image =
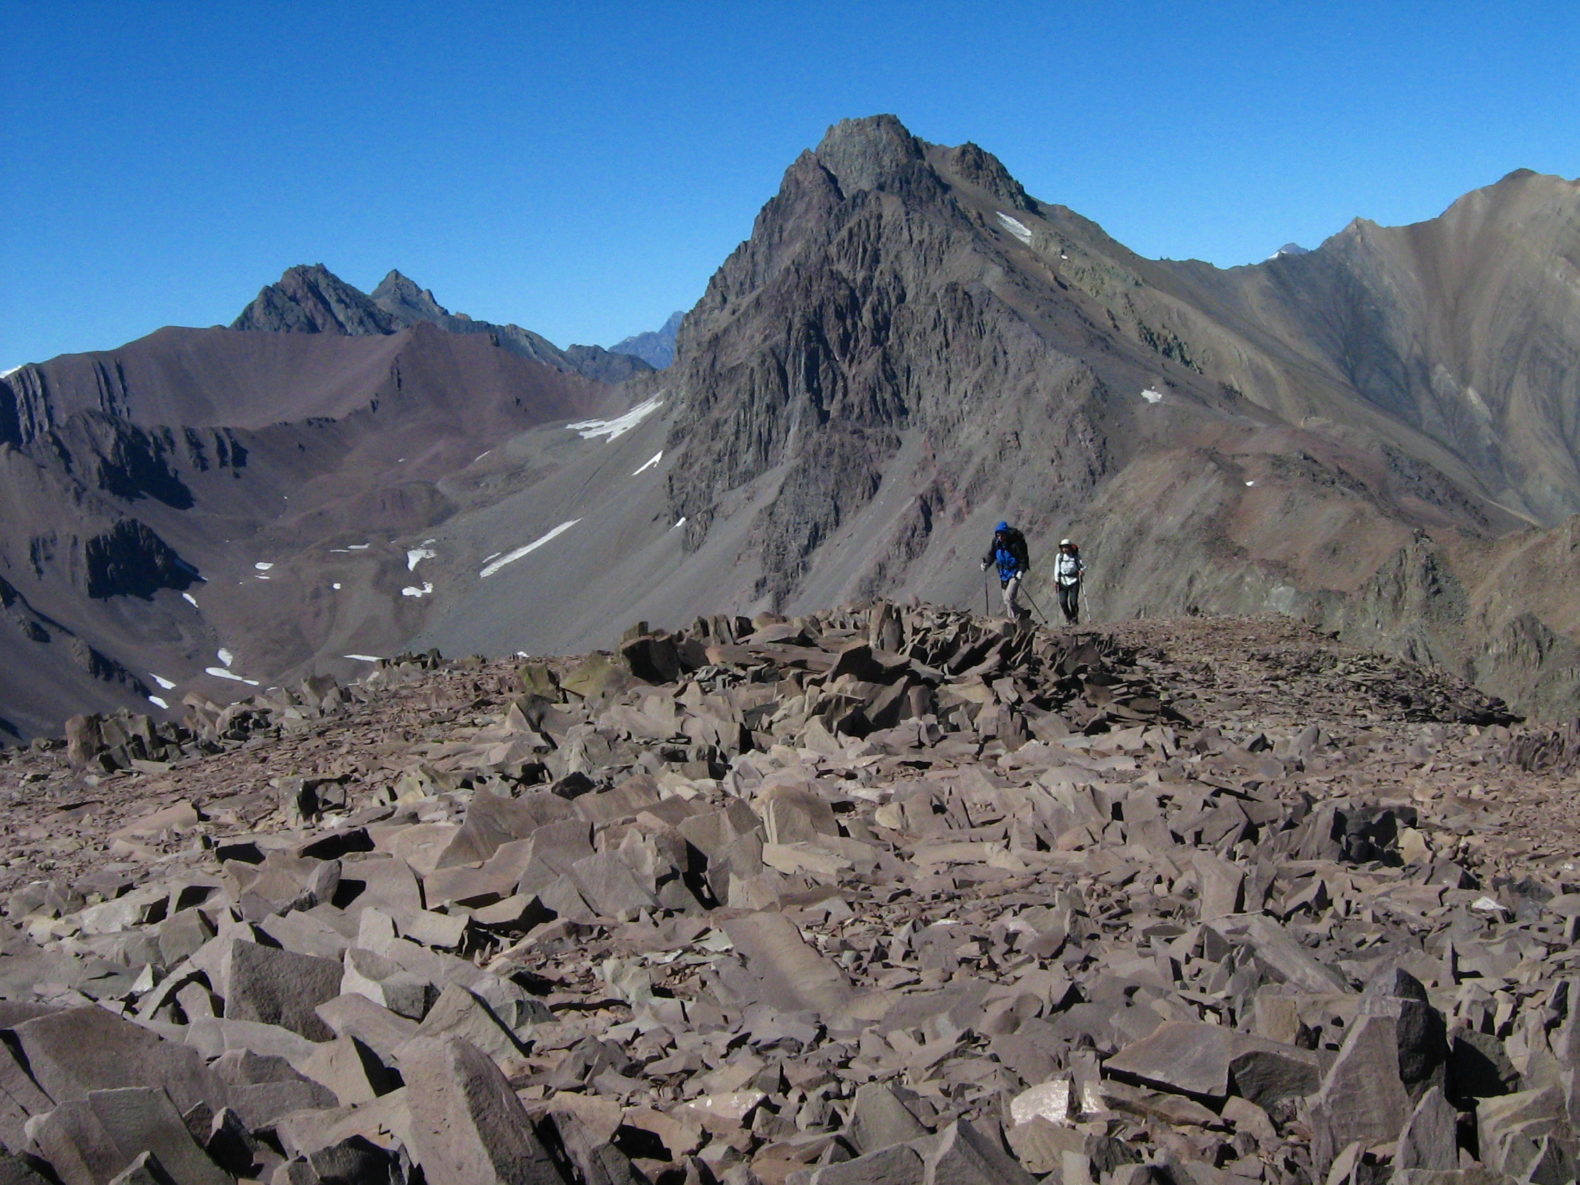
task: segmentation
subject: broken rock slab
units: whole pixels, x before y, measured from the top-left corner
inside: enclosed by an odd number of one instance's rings
[[[1362,1015],[1350,1031],[1318,1091],[1309,1102],[1313,1162],[1324,1174],[1341,1152],[1352,1143],[1364,1147],[1396,1141],[1411,1114],[1411,1104],[1399,1071],[1399,1053],[1395,1027],[1391,1018]]]
[[[225,954],[222,971],[225,1018],[255,1021],[287,1028],[312,1041],[330,1040],[334,1035],[315,1012],[316,1007],[341,994],[342,963],[233,938]]]
[[[1190,1021],[1166,1021],[1149,1036],[1122,1049],[1103,1063],[1105,1074],[1200,1098],[1222,1101],[1232,1091],[1260,1103],[1273,1097],[1299,1097],[1313,1092],[1321,1082],[1322,1060],[1312,1051],[1281,1044],[1216,1025]]]
[[[91,1091],[143,1086],[164,1091],[181,1113],[200,1103],[223,1107],[227,1097],[224,1083],[207,1067],[198,1051],[124,1019],[97,1005],[88,1004],[27,1019],[11,1030],[34,1080],[56,1103],[84,1099]]]
[[[548,1152],[535,1135],[529,1117],[494,1061],[470,1042],[451,1037],[441,1039],[415,1038],[403,1047],[400,1067],[408,1098],[421,1102],[411,1107],[411,1132],[414,1155],[430,1181],[456,1185],[563,1185],[561,1177]]]
[[[152,1153],[166,1179],[178,1185],[228,1185],[231,1179],[194,1141],[183,1120],[164,1091],[143,1086],[89,1092],[84,1099],[69,1101],[28,1123],[28,1135],[65,1185],[105,1185],[131,1165],[141,1153]]]

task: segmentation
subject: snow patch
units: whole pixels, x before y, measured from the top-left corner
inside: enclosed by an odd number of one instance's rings
[[[1154,404],[1160,402],[1163,398],[1163,393],[1152,388],[1148,388],[1141,391],[1141,396],[1147,403]]]
[[[376,656],[360,654],[346,654],[342,656],[348,660],[368,662],[377,662],[382,661],[380,657]]]
[[[433,592],[433,586],[432,582],[425,582],[421,587],[413,586],[405,586],[401,591],[402,595],[414,598],[420,598]]]
[[[576,431],[584,440],[602,436],[612,441],[637,426],[662,405],[662,397],[655,395],[617,418],[610,420],[588,420],[565,425],[569,430]]]
[[[1509,912],[1505,906],[1489,896],[1483,896],[1471,904],[1471,909],[1482,912]]]
[[[253,566],[257,571],[266,572],[272,569],[276,565],[272,562],[256,562]]]
[[[169,710],[169,704],[163,698],[156,696],[150,695],[146,697],[148,701],[161,709],[165,710]]]
[[[580,517],[560,524],[536,540],[522,547],[509,552],[486,564],[479,574],[481,579],[490,576],[505,566],[516,561],[549,542],[581,521]]]
[[[233,664],[234,658],[233,653],[226,648],[220,648],[216,653],[219,660],[224,667],[228,668]]]
[[[151,672],[150,676],[162,689],[169,690],[176,688],[176,683]]]
[[[429,546],[437,541],[433,539],[426,539],[416,548],[408,549],[406,553],[408,567],[409,571],[414,570],[418,563],[425,559],[435,558],[438,553]]]
[[[218,678],[231,680],[255,687],[260,685],[258,681],[245,678],[223,667],[210,667],[205,669],[205,673]]]
[[[1028,246],[1032,243],[1032,231],[1018,220],[1002,212],[998,212],[997,217],[1002,226],[1018,239]]]
[[[338,591],[342,588],[342,584],[339,582],[334,582],[331,586],[332,590]]]
[[[197,608],[197,602],[193,595],[184,591],[181,597],[195,608]]]
[[[676,529],[684,525],[687,521],[686,516],[683,516],[678,519],[671,529],[672,530]]]
[[[1244,484],[1248,487],[1254,487],[1256,483],[1255,480],[1247,480]]]
[[[631,474],[634,476],[638,475],[650,468],[657,466],[660,462],[663,455],[661,450]]]

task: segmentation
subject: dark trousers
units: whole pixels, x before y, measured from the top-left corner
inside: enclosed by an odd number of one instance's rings
[[[1077,623],[1079,619],[1079,582],[1071,584],[1058,584],[1058,596],[1059,606],[1067,623]]]

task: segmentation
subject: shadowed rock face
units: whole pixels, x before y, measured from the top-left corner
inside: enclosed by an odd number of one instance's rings
[[[87,596],[102,599],[117,596],[133,596],[148,599],[162,589],[184,590],[197,580],[197,572],[144,524],[121,519],[106,532],[89,537],[81,546]]]

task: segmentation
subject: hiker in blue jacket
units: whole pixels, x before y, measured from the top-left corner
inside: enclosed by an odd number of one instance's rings
[[[990,566],[996,565],[1001,583],[1002,597],[1006,615],[1013,622],[1029,616],[1029,611],[1017,604],[1021,582],[1029,567],[1028,551],[1024,535],[1004,521],[997,525],[990,547],[982,560],[981,569],[986,572]]]

